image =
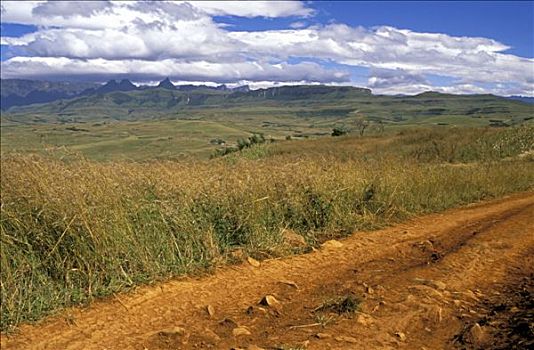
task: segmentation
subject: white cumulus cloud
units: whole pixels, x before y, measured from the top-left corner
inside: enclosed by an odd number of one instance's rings
[[[336,84],[351,82],[350,67],[365,67],[369,69],[368,86],[378,93],[408,93],[432,90],[468,93],[481,92],[534,95],[534,59],[521,57],[507,53],[509,46],[489,38],[453,36],[439,33],[426,33],[386,26],[372,28],[356,27],[340,24],[306,26],[314,11],[306,3],[299,1],[112,1],[2,1],[2,22],[37,25],[38,31],[19,37],[2,36],[1,43],[7,46],[6,55],[11,58],[1,63],[2,77],[80,78],[99,79],[129,75],[138,79],[155,79],[169,75],[180,81],[203,81],[236,83],[242,81],[272,84],[279,82],[316,82]],[[296,17],[287,30],[231,31],[213,17],[221,15],[248,17]],[[427,75],[448,76],[453,83],[445,87],[428,82]]]
[[[72,78],[100,80],[110,76],[118,78],[123,77],[138,81],[158,79],[162,77],[170,77],[175,80],[196,81],[207,81],[221,83],[229,83],[241,80],[290,82],[295,81],[336,82],[349,81],[349,73],[331,69],[326,69],[313,62],[303,62],[295,64],[280,63],[275,65],[267,63],[250,62],[218,63],[203,61],[186,62],[174,59],[165,59],[156,61],[136,60],[77,59],[61,57],[14,57],[4,62],[2,72],[4,77],[35,78],[47,78],[59,76],[68,76]]]

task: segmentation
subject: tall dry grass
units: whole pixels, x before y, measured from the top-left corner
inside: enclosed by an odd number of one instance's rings
[[[391,143],[402,142],[402,135],[389,141],[376,138],[369,139],[319,140],[305,152],[282,152],[279,145],[274,153],[267,148],[247,150],[245,154],[204,162],[97,163],[80,159],[68,162],[39,156],[9,155],[2,159],[1,186],[1,324],[3,331],[20,323],[35,320],[63,306],[87,302],[94,298],[130,288],[136,285],[186,273],[193,273],[228,261],[230,252],[239,247],[255,257],[276,256],[292,253],[283,242],[281,231],[287,227],[304,236],[311,245],[327,237],[343,235],[359,229],[375,228],[417,214],[435,211],[512,192],[532,189],[534,182],[534,163],[524,159],[493,160],[453,166],[438,162],[425,162],[408,157],[402,148]],[[337,155],[330,143],[346,143]],[[296,143],[288,143],[288,148],[294,148]],[[428,141],[421,141],[422,148]]]

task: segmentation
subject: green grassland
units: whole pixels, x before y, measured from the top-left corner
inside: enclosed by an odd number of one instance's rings
[[[234,122],[229,121],[164,119],[147,121],[126,121],[58,124],[52,123],[25,125],[8,124],[1,127],[1,148],[3,154],[12,152],[33,153],[47,153],[52,150],[60,150],[66,153],[80,153],[91,159],[100,160],[126,160],[175,159],[193,157],[206,159],[218,148],[223,147],[212,140],[219,139],[223,140],[229,145],[235,145],[238,139],[245,138],[253,133],[263,133],[268,139],[282,140],[288,135],[298,138],[330,135],[332,127],[335,123],[322,123],[317,127],[308,120],[273,118],[268,122],[254,118],[244,118]]]
[[[433,93],[405,97],[376,96],[363,89],[301,86],[302,87],[272,89],[241,93],[203,89],[186,92],[159,89],[101,94],[43,104],[12,108],[1,115],[1,138],[2,154],[13,151],[42,153],[52,149],[61,149],[65,152],[80,153],[93,160],[143,160],[155,158],[182,158],[187,157],[208,158],[220,145],[213,143],[214,139],[224,140],[227,146],[235,145],[237,139],[256,133],[263,133],[267,139],[281,140],[287,138],[314,138],[328,136],[334,127],[344,127],[357,133],[361,120],[368,124],[367,134],[387,132],[408,128],[433,125],[438,127],[487,126],[496,120],[510,126],[533,122],[534,106],[490,95],[459,96]]]
[[[136,160],[164,158],[169,159],[175,159],[193,156],[207,159],[216,146],[209,143],[213,138],[222,137],[229,142],[235,143],[238,138],[246,137],[249,133],[239,129],[216,122],[206,121],[174,120],[157,121],[139,122],[87,123],[28,125],[11,125],[2,127],[1,142],[2,152],[47,153],[54,150],[56,154],[79,153],[91,159],[100,160]]]

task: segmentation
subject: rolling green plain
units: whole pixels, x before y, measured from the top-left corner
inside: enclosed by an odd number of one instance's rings
[[[455,126],[484,127],[496,122],[502,122],[509,126],[533,122],[534,105],[489,95],[456,96],[429,92],[414,96],[374,96],[366,89],[331,87],[299,86],[252,91],[244,93],[202,89],[191,91],[174,91],[158,89],[102,94],[21,107],[14,107],[1,115],[1,152],[46,152],[54,149],[58,153],[79,153],[94,160],[115,160],[180,159],[186,157],[207,158],[221,147],[215,140],[223,140],[226,146],[235,145],[239,138],[245,138],[253,133],[261,133],[268,139],[276,140],[314,138],[329,136],[334,127],[343,127],[358,133],[363,121],[366,125],[365,134],[374,134],[421,126],[434,126],[444,128]]]

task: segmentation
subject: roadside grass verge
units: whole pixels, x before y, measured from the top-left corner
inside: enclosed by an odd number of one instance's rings
[[[363,141],[359,138],[317,140],[300,151],[283,152],[283,145],[277,145],[260,152],[261,157],[237,156],[197,162],[156,161],[143,163],[127,162],[98,163],[81,159],[66,162],[48,157],[10,154],[2,156],[0,237],[1,249],[1,330],[6,331],[21,323],[34,321],[65,306],[87,303],[95,298],[173,276],[196,273],[229,262],[232,251],[240,249],[253,256],[281,256],[293,253],[283,241],[283,229],[290,229],[303,236],[311,246],[327,238],[345,235],[357,230],[378,228],[418,214],[432,212],[517,191],[531,190],[534,185],[534,161],[510,157],[523,151],[503,152],[501,157],[473,156],[474,162],[457,166],[433,157],[425,158],[409,157],[411,147],[398,146],[411,143],[412,133],[387,140],[372,138],[363,148],[346,146],[337,153],[330,142],[346,142],[356,145]],[[414,138],[419,147],[432,147],[433,137]],[[475,140],[483,139],[485,131],[479,131]],[[446,135],[439,141],[446,143]],[[494,131],[489,136],[498,138]]]

